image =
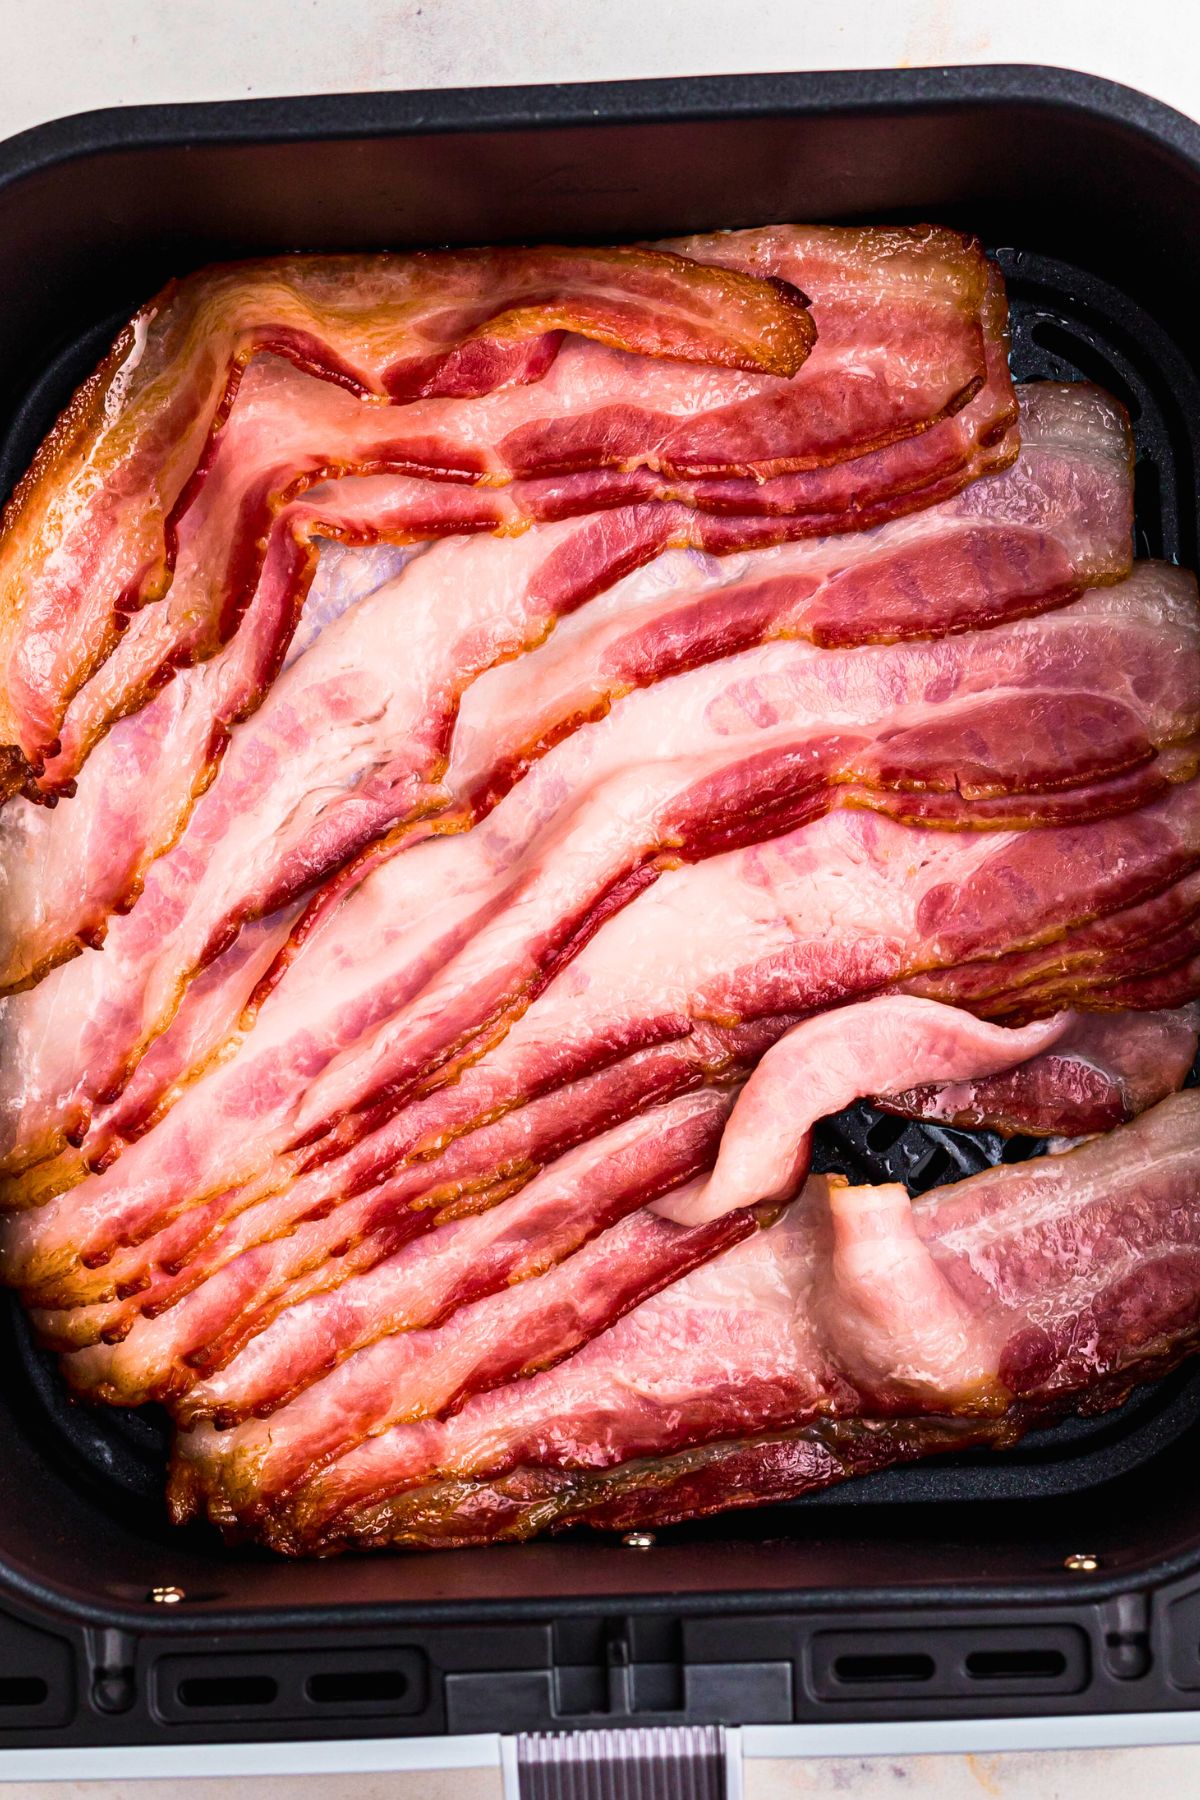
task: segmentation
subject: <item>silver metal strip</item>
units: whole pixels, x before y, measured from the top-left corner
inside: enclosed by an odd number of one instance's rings
[[[519,1734],[515,1739],[516,1800],[731,1800],[726,1778],[727,1758],[726,1733],[722,1726],[668,1726]]]

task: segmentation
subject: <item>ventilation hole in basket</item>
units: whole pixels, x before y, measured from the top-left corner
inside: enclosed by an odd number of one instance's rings
[[[1026,1648],[970,1652],[965,1659],[966,1672],[971,1678],[982,1680],[1015,1679],[1052,1679],[1063,1676],[1066,1669],[1066,1659],[1061,1650]]]
[[[871,1124],[866,1133],[866,1144],[872,1152],[882,1155],[893,1149],[908,1129],[909,1121],[886,1114],[881,1116]]]
[[[1050,318],[1041,318],[1031,326],[1030,336],[1034,342],[1060,359],[1086,378],[1112,393],[1127,409],[1132,423],[1138,420],[1142,411],[1140,399],[1114,364],[1094,343]]]
[[[837,1657],[833,1665],[834,1676],[838,1681],[846,1683],[910,1683],[931,1680],[935,1672],[933,1657],[923,1653],[885,1654],[849,1654]]]
[[[308,1678],[305,1687],[308,1699],[322,1705],[342,1705],[369,1702],[399,1701],[405,1697],[409,1688],[408,1677],[399,1670],[352,1670],[317,1674]]]
[[[49,1691],[47,1682],[40,1677],[24,1676],[0,1677],[0,1707],[37,1707],[47,1700]]]
[[[188,1708],[226,1708],[269,1705],[277,1698],[278,1684],[272,1677],[265,1675],[225,1675],[208,1677],[191,1677],[180,1682],[177,1692],[179,1703]]]
[[[1014,1136],[1005,1142],[1000,1153],[1000,1161],[1007,1164],[1017,1163],[1027,1160],[1043,1152],[1045,1140],[1023,1136]]]
[[[950,1173],[959,1174],[952,1156],[945,1147],[938,1147],[928,1159],[913,1174],[909,1184],[921,1193],[941,1184]]]

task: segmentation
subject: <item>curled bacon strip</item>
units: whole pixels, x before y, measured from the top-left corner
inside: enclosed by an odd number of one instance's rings
[[[0,528],[0,788],[9,794],[52,754],[70,698],[111,651],[131,611],[162,596],[169,584],[177,520],[205,460],[206,445],[233,401],[241,371],[254,354],[268,350],[357,394],[386,402],[476,395],[540,377],[553,359],[563,330],[635,353],[786,376],[796,373],[816,339],[805,297],[785,282],[697,264],[666,251],[631,248],[574,250],[553,248],[279,259],[207,271],[169,285],[139,312],[68,407],[9,503]]]

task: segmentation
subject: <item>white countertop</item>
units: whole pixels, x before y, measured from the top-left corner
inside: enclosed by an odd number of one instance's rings
[[[1200,118],[1200,4],[1195,0],[1142,0],[1135,10],[1111,0],[775,0],[32,0],[0,0],[0,137],[63,115],[105,106],[386,89],[571,81],[694,74],[1031,61],[1071,67],[1128,83]],[[839,1791],[867,1800],[906,1789],[946,1800],[985,1795],[1014,1800],[1104,1800],[1150,1782],[1166,1797],[1200,1790],[1200,1747],[986,1755],[748,1762],[746,1800],[775,1800]],[[498,1769],[442,1773],[256,1778],[255,1794],[310,1800],[400,1800],[489,1800],[500,1793]],[[126,1776],[100,1783],[0,1781],[0,1800],[144,1797],[177,1792],[175,1783],[131,1784]],[[246,1778],[189,1783],[189,1800],[233,1800],[248,1791]],[[0,1754],[0,1775],[17,1775],[17,1764]]]
[[[5,136],[37,122],[96,107],[137,103],[381,89],[571,81],[706,73],[836,69],[990,62],[1039,62],[1067,66],[1127,82],[1200,117],[1200,9],[1193,0],[1143,0],[1135,8],[1109,0],[598,0],[31,0],[1,0],[0,130]]]

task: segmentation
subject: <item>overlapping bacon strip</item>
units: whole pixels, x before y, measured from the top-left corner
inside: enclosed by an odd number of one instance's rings
[[[79,1133],[100,1095],[117,1096],[146,1048],[169,1021],[188,982],[249,918],[268,913],[323,877],[382,829],[408,822],[404,840],[472,825],[557,741],[637,688],[774,638],[806,637],[826,646],[961,632],[1057,605],[1087,580],[1111,579],[1128,567],[1128,446],[1123,418],[1095,390],[1032,390],[1025,403],[1030,433],[1019,463],[948,503],[874,532],[713,559],[654,552],[661,536],[695,515],[650,506],[537,529],[512,542],[460,539],[436,546],[337,617],[346,596],[333,581],[320,584],[307,643],[233,747],[178,849],[151,866],[139,904],[109,927],[104,952],[54,973],[28,994],[1,1002],[10,1074],[4,1099],[32,1090],[7,1147],[13,1165],[55,1148],[55,1121]],[[20,847],[9,892],[10,911],[29,913],[43,896],[87,892],[93,906],[113,879],[123,880],[164,781],[186,780],[188,731],[176,732],[177,699],[189,678],[220,688],[221,663],[240,652],[250,618],[226,654],[176,682],[147,711],[117,728],[93,759],[76,800],[50,813],[25,807],[7,815],[9,848]],[[1122,631],[1157,589],[1144,623],[1163,662],[1164,694],[1179,690],[1172,643],[1186,641],[1190,599],[1184,580],[1158,575],[1122,592]],[[921,681],[924,655],[863,657],[863,679]],[[828,657],[801,664],[838,682],[840,662]],[[1004,635],[979,639],[983,658],[1003,655]],[[644,570],[604,586],[607,577],[643,557]],[[250,987],[231,988],[231,1028]],[[1103,662],[1108,626],[1087,627]],[[97,1131],[87,1152],[93,1162],[108,1146]],[[899,703],[896,685],[879,689],[884,705]],[[938,652],[947,671],[966,652]]]
[[[352,394],[395,403],[427,396],[470,396],[537,379],[552,361],[564,330],[642,355],[791,377],[804,360],[816,335],[802,296],[779,280],[766,282],[657,251],[622,248],[580,251],[547,248],[365,257],[284,258],[205,272],[168,286],[121,333],[107,359],[76,395],[7,507],[0,542],[0,728],[6,793],[53,755],[71,698],[111,651],[128,616],[168,589],[181,517],[205,473],[206,446],[233,399],[242,368],[266,349]]]
[[[1200,797],[1193,782],[1137,812],[1089,825],[1010,834],[917,832],[868,813],[843,810],[785,836],[669,873],[604,926],[484,1058],[397,1108],[390,1102],[338,1114],[325,1138],[313,1138],[307,1115],[288,1114],[296,1149],[263,1164],[263,1120],[248,1132],[244,1121],[276,1059],[270,1054],[258,1077],[197,1088],[103,1175],[8,1223],[3,1240],[5,1274],[45,1307],[121,1302],[95,1325],[124,1334],[142,1304],[153,1314],[189,1288],[177,1278],[204,1249],[200,1269],[285,1233],[292,1237],[275,1277],[309,1279],[313,1265],[368,1238],[385,1253],[388,1194],[368,1191],[393,1172],[461,1139],[466,1159],[455,1179],[490,1180],[495,1146],[480,1142],[481,1168],[470,1162],[475,1128],[607,1068],[623,1109],[635,1109],[656,1095],[664,1066],[637,1054],[654,1046],[680,1046],[684,1066],[666,1073],[686,1081],[744,1066],[744,1053],[710,1033],[708,1020],[764,1020],[757,1054],[804,1012],[914,979],[909,971],[972,968],[971,959],[1055,957],[1065,933],[1107,929],[1113,940],[1200,863]],[[1083,971],[1034,1016],[1089,998],[1088,973]],[[998,975],[989,994],[972,1002],[983,1013],[1000,1012],[1011,1002]],[[235,1144],[220,1110],[241,1105],[243,1125]],[[328,992],[328,978],[316,977],[296,1002],[304,1016],[315,992]],[[1028,1008],[1023,967],[1012,978],[1021,1005]],[[1077,872],[1066,892],[1057,871],[1064,866]],[[260,1264],[255,1292],[270,1297]],[[413,1197],[406,1176],[396,1194]]]
[[[1051,1047],[1014,1069],[960,1081],[926,1081],[901,1093],[875,1095],[875,1104],[902,1116],[931,1120],[968,1129],[990,1129],[1004,1134],[1076,1137],[1106,1130],[1127,1121],[1182,1086],[1196,1058],[1200,1019],[1200,1004],[1193,1002],[1171,1011],[1124,1011],[1075,1015]]]
[[[769,1230],[754,1230],[575,1350],[569,1312],[540,1303],[543,1283],[584,1296],[596,1288],[585,1252],[494,1300],[484,1299],[363,1353],[265,1419],[223,1431],[202,1424],[178,1437],[171,1498],[177,1518],[205,1512],[235,1534],[249,1530],[290,1553],[397,1544],[437,1545],[524,1537],[577,1521],[608,1527],[659,1522],[805,1492],[845,1476],[939,1449],[1011,1442],[1033,1423],[1068,1408],[1079,1393],[1110,1403],[1193,1347],[1200,1324],[1200,1098],[1188,1092],[1072,1153],[992,1170],[911,1203],[902,1188],[855,1189],[818,1177]],[[511,1380],[519,1310],[544,1329],[557,1320],[558,1365]],[[617,1280],[638,1234],[673,1233],[679,1255],[694,1231],[639,1213],[595,1240],[595,1259],[609,1251]],[[366,1358],[404,1358],[411,1371],[403,1387],[391,1389]],[[507,1328],[508,1380],[488,1346]],[[434,1369],[449,1389],[436,1416],[429,1416]]]
[[[450,1077],[514,1020],[605,920],[675,864],[757,841],[848,804],[965,827],[1059,822],[1073,815],[1071,783],[1078,783],[1083,819],[1129,808],[1131,778],[1142,801],[1193,766],[1200,700],[1196,607],[1177,572],[1149,567],[1137,578],[1030,621],[924,644],[832,652],[787,639],[627,694],[600,723],[572,735],[543,757],[476,829],[407,848],[403,840],[325,918],[267,996],[243,1045],[187,1091],[154,1132],[63,1202],[77,1223],[95,1206],[116,1226],[127,1188],[136,1192],[137,1234],[166,1221],[181,1203],[244,1182],[298,1142],[322,1136],[346,1115]],[[1157,752],[1177,742],[1188,761],[1179,768]],[[98,1249],[82,1232],[80,1255]]]
[[[1085,1390],[1096,1405],[1190,1348],[1200,1304],[1192,1209],[1199,1101],[1169,1099],[1099,1148],[1000,1171],[926,1201],[806,1177],[816,1116],[868,1092],[904,1113],[1064,1135],[1140,1114],[1183,1080],[1196,1040],[1200,963],[1200,619],[1193,578],[1160,563],[1130,568],[1131,450],[1122,410],[1094,388],[1036,385],[1021,391],[1019,459],[1000,281],[974,244],[948,233],[777,229],[688,239],[660,253],[526,253],[371,262],[392,306],[376,316],[352,286],[341,323],[360,358],[324,359],[305,337],[203,336],[203,306],[246,294],[247,270],[196,278],[176,342],[167,306],[129,397],[129,461],[159,496],[127,540],[153,548],[115,610],[148,599],[114,649],[98,598],[77,660],[47,655],[60,741],[35,779],[57,808],[9,808],[1,958],[4,998],[2,1276],[22,1292],[77,1391],[112,1403],[166,1402],[181,1426],[171,1506],[292,1552],[517,1536],[574,1522],[647,1522],[778,1495],[954,1442],[1004,1441]],[[435,265],[495,291],[440,314],[405,315],[396,293]],[[168,458],[135,424],[175,391],[168,363],[198,406]],[[270,265],[269,275],[329,304],[322,262]],[[402,331],[429,333],[426,361],[387,373]],[[576,310],[533,285],[539,256]]]

